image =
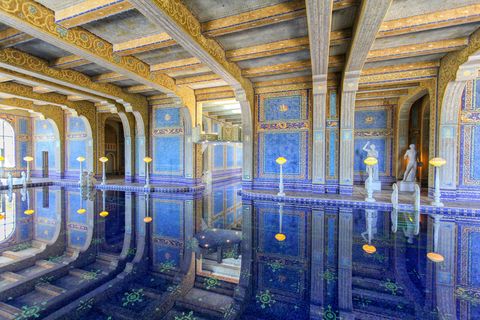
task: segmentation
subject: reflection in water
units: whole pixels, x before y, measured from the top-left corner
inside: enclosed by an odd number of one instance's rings
[[[405,212],[330,206],[309,206],[241,199],[237,193],[240,185],[213,186],[209,194],[128,193],[115,191],[90,191],[61,187],[35,188],[0,194],[0,233],[0,319],[107,319],[371,319],[480,319],[480,283],[478,275],[480,224],[467,217],[455,220],[445,216]],[[24,214],[30,208],[33,214]]]

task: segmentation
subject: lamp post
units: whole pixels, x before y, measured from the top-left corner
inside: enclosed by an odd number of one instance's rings
[[[373,184],[372,186],[373,181],[372,170],[373,166],[377,164],[378,160],[374,157],[367,157],[364,161],[364,162],[367,166],[368,177],[365,183],[365,185],[367,192],[367,198],[365,198],[366,203],[367,202],[375,202],[375,200],[373,197]]]
[[[431,204],[434,206],[438,207],[442,207],[444,206],[442,202],[440,200],[441,195],[440,188],[440,182],[439,171],[440,167],[441,167],[446,164],[446,160],[442,158],[438,157],[434,158],[432,158],[429,162],[429,164],[433,165],[435,168],[435,183],[434,200]]]
[[[83,163],[85,160],[86,159],[82,156],[80,156],[75,159],[79,162],[80,168],[79,179],[79,183],[82,187],[83,170]]]
[[[34,160],[34,158],[30,156],[26,156],[22,159],[25,161],[26,161],[27,165],[26,182],[28,183],[31,182],[30,175],[30,162]]]
[[[142,160],[145,162],[146,168],[146,173],[145,186],[143,187],[147,188],[150,188],[150,182],[149,167],[149,163],[152,162],[153,159],[150,157],[146,157]]]
[[[5,159],[4,156],[0,155],[0,182],[2,178],[3,180],[4,172],[4,163]],[[0,183],[1,185],[1,181]]]
[[[365,209],[366,217],[366,221],[367,231],[366,229],[367,237],[367,243],[362,246],[362,248],[367,254],[371,254],[375,253],[377,249],[376,248],[375,246],[371,244],[373,235],[373,229],[372,231],[374,216],[373,218],[374,211],[371,209]]]
[[[427,253],[427,258],[433,262],[437,263],[442,262],[446,259],[444,257],[442,254],[438,253],[438,241],[439,233],[440,221],[440,217],[439,215],[435,215],[433,216],[434,220],[433,226],[434,236],[433,243],[434,247],[432,252]]]
[[[149,223],[152,222],[153,218],[150,216],[149,207],[149,193],[145,193],[145,216],[143,220],[145,223]]]
[[[283,208],[284,204],[280,202],[279,207],[279,231],[276,235],[275,233],[275,239],[280,242],[281,242],[285,241],[286,237],[286,235],[282,232],[283,214]]]
[[[106,198],[105,196],[106,190],[103,189],[102,192],[102,210],[99,214],[100,216],[104,218],[108,216],[109,214],[108,210],[107,212],[106,209]]]
[[[276,159],[276,163],[280,165],[280,176],[279,187],[279,191],[277,194],[277,196],[285,196],[284,190],[283,179],[283,163],[284,165],[287,161],[288,160],[283,157],[279,157]]]
[[[106,183],[106,170],[105,165],[106,167],[106,161],[107,163],[108,159],[107,157],[102,157],[98,159],[102,164],[102,180],[101,185],[105,185]]]

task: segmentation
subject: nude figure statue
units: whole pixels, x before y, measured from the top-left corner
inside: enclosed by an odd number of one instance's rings
[[[404,182],[415,182],[416,180],[417,165],[418,155],[414,144],[410,144],[409,148],[406,152],[404,156],[404,159],[408,159],[407,165],[406,168],[403,179]]]

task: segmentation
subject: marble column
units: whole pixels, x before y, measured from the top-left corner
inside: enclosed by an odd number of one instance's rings
[[[340,153],[339,174],[340,194],[353,194],[354,170],[354,130],[355,108],[355,99],[358,87],[359,76],[360,72],[346,72],[344,75],[341,100],[340,121]]]
[[[251,107],[246,95],[245,90],[241,89],[235,89],[235,95],[241,106],[242,116],[242,130],[243,152],[243,166],[242,177],[243,185],[247,187],[251,187],[253,178],[253,119],[251,113],[252,112]]]
[[[325,128],[326,124],[326,105],[327,101],[326,97],[327,93],[327,75],[313,76],[313,140],[312,163],[312,188],[314,192],[325,192],[325,182],[326,144]]]

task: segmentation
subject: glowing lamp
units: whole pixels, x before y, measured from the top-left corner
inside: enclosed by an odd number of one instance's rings
[[[430,260],[435,263],[439,263],[445,261],[444,256],[438,253],[433,252],[429,252],[428,254],[427,252],[427,258]]]
[[[81,208],[77,210],[77,213],[80,214],[84,214],[86,211],[86,209],[82,208]]]
[[[34,211],[33,209],[28,209],[24,211],[24,214],[27,215],[31,215],[35,212]]]
[[[149,163],[153,161],[154,160],[150,157],[146,157],[142,160],[146,163]]]
[[[0,161],[4,161],[6,159],[2,156],[0,156]]]
[[[364,161],[365,164],[369,166],[372,166],[378,163],[378,160],[374,157],[367,157]]]
[[[77,161],[82,162],[86,160],[85,157],[81,156],[80,156],[76,158]]]
[[[33,161],[33,157],[29,156],[25,156],[23,159],[24,161],[29,162]]]
[[[282,242],[286,240],[286,235],[282,233],[279,233],[275,234],[275,239],[280,242]]]
[[[103,211],[99,213],[100,216],[104,218],[108,216],[109,214],[109,212],[107,211]]]
[[[152,217],[146,217],[142,220],[146,223],[148,223],[152,222],[153,218],[152,220]]]
[[[364,244],[362,247],[362,248],[366,253],[371,254],[375,253],[376,251],[376,247],[372,245],[368,244]]]
[[[104,163],[108,161],[108,158],[106,157],[103,157],[99,158],[99,161],[103,163]]]
[[[442,158],[438,157],[434,158],[433,158],[429,161],[429,165],[430,164],[435,167],[440,167],[446,164],[446,160]]]
[[[287,159],[283,157],[279,157],[276,159],[276,163],[280,165],[282,165],[286,163],[287,161]]]
[[[145,188],[150,188],[150,184],[149,167],[149,163],[152,162],[153,159],[150,157],[144,157],[143,160],[145,163],[146,168],[145,173]]]
[[[5,215],[4,214],[0,214],[0,220],[1,220],[5,219]]]

